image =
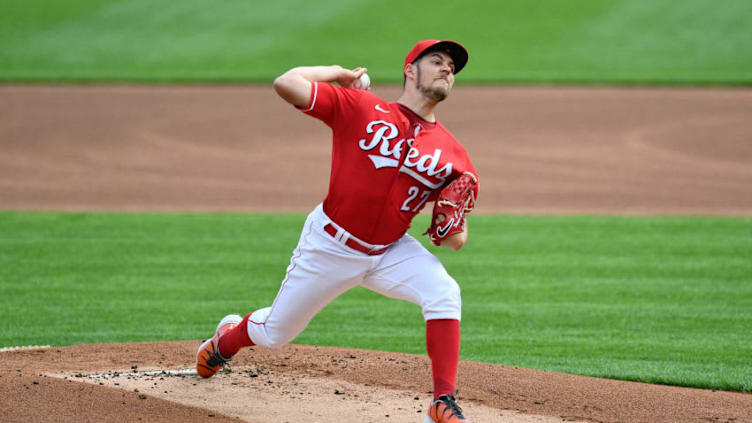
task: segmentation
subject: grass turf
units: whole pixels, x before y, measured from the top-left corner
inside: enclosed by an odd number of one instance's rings
[[[463,359],[587,375],[728,390],[752,392],[752,219],[696,217],[577,217],[471,216],[472,241],[460,252],[432,249],[463,287]],[[305,219],[296,215],[38,213],[0,212],[0,346],[198,339],[210,334],[219,318],[230,312],[244,313],[272,303]],[[338,298],[319,315],[295,342],[418,353],[424,353],[424,328],[418,307],[357,288]],[[427,221],[420,215],[412,232],[416,237]]]
[[[734,84],[752,84],[752,48],[749,44],[752,3],[746,0],[707,1],[683,0],[679,8],[674,2],[645,0],[551,0],[544,2],[479,0],[432,2],[430,8],[423,3],[397,0],[317,1],[289,0],[261,4],[239,0],[227,0],[209,5],[203,0],[172,2],[145,0],[110,1],[104,0],[25,0],[0,4],[0,81],[182,81],[267,82],[291,67],[303,64],[334,64],[368,67],[375,84],[401,82],[402,61],[409,48],[419,39],[436,37],[461,40],[470,50],[470,63],[459,79],[460,83],[475,82],[539,83],[560,82]]]

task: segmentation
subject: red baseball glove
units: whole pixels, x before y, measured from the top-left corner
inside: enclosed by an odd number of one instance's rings
[[[450,235],[463,232],[465,225],[465,214],[471,212],[475,204],[475,197],[474,192],[477,181],[476,177],[471,173],[465,172],[450,183],[441,191],[434,205],[431,225],[424,234],[428,234],[433,244],[437,246]]]

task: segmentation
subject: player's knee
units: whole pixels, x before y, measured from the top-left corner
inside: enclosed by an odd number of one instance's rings
[[[447,299],[453,302],[459,307],[461,304],[461,291],[459,285],[455,281],[451,281],[453,282],[448,286],[446,294]]]
[[[425,320],[438,319],[455,319],[459,320],[461,317],[461,292],[458,284],[452,280],[451,283],[447,283],[441,290],[436,292],[423,303],[422,310]]]

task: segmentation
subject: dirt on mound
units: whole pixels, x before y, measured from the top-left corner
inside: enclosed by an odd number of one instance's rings
[[[299,421],[384,422],[420,422],[430,397],[430,362],[426,356],[347,349],[291,345],[278,350],[255,348],[243,350],[236,357],[230,371],[205,380],[196,375],[193,360],[199,341],[89,345],[0,352],[0,396],[3,400],[1,410],[5,422],[158,421],[170,422],[201,421],[294,422]],[[752,416],[752,395],[607,380],[473,362],[462,362],[459,370],[460,402],[474,422],[544,423],[588,421],[607,422],[745,422]]]

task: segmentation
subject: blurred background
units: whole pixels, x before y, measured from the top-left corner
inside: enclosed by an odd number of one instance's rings
[[[402,58],[418,39],[437,38],[458,40],[470,50],[470,63],[459,83],[507,83],[752,84],[752,3],[746,0],[684,0],[680,2],[645,0],[550,0],[533,2],[522,0],[485,0],[418,2],[395,0],[308,1],[186,0],[178,2],[159,0],[6,0],[0,6],[0,81],[145,81],[266,82],[292,66],[302,64],[339,64],[346,67],[366,66],[375,83],[401,82]]]

